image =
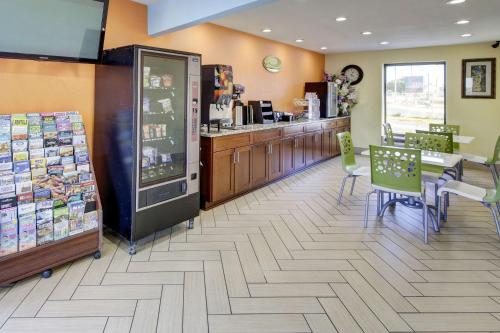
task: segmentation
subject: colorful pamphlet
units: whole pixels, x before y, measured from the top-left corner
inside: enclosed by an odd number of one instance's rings
[[[0,256],[3,256],[17,252],[18,248],[18,230],[17,211],[16,207],[0,210]]]
[[[12,140],[27,140],[28,138],[28,120],[26,116],[27,115],[12,115],[11,118],[11,122],[12,126],[11,130],[12,136]]]
[[[15,140],[17,141],[12,141],[11,145],[13,153],[14,152],[27,151],[28,149],[28,140]]]
[[[41,224],[37,223],[37,246],[53,241],[53,223],[51,220],[50,222],[42,223]]]
[[[29,159],[29,155],[28,151],[21,151],[19,152],[14,152],[12,157],[13,159],[13,161],[24,161]]]
[[[31,248],[36,247],[37,232],[36,227],[36,217],[34,213],[30,214],[19,216],[19,251],[27,250]]]
[[[84,229],[85,231],[93,229],[98,227],[98,212],[94,210],[94,211],[89,212],[84,214]]]

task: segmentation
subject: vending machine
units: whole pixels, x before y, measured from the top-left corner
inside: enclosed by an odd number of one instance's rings
[[[199,113],[201,86],[201,55],[135,45],[105,51],[102,65],[96,66],[94,145],[95,172],[99,189],[102,193],[104,224],[119,233],[130,241],[130,252],[134,254],[136,241],[157,231],[186,220],[191,228],[194,217],[199,215],[200,200],[199,193],[199,168],[200,120]]]

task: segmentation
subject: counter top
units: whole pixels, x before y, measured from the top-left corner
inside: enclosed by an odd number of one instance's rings
[[[237,129],[223,129],[219,132],[217,132],[217,129],[213,128],[209,134],[205,126],[202,128],[200,133],[201,137],[205,137],[212,138],[245,133],[265,130],[277,128],[282,128],[297,125],[302,125],[318,123],[329,121],[332,121],[340,119],[350,118],[350,115],[345,117],[327,118],[316,120],[300,119],[296,121],[290,122],[280,122],[269,124],[258,124],[246,125],[242,126]]]

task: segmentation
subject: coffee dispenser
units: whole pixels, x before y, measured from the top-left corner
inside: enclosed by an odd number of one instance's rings
[[[208,125],[208,131],[211,130],[212,125],[216,124],[219,131],[221,127],[231,127],[233,123],[233,74],[232,67],[228,65],[202,65],[202,92],[201,115],[201,123]]]

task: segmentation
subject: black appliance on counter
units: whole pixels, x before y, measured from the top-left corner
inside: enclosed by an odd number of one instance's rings
[[[337,99],[338,95],[336,83],[332,82],[305,82],[305,93],[309,92],[316,93],[320,102],[320,118],[332,118],[337,116],[338,112]]]
[[[104,222],[110,228],[118,232],[130,242],[129,253],[134,254],[136,241],[155,232],[187,220],[192,224],[193,218],[199,215],[200,202],[199,181],[200,125],[199,111],[201,87],[201,55],[137,45],[133,45],[105,51],[102,65],[96,66],[94,136],[94,163],[97,182],[103,203]]]
[[[263,124],[269,124],[275,122],[275,115],[273,111],[272,102],[270,101],[265,101],[262,100],[258,101],[248,101],[248,106],[251,114],[253,109],[253,119],[254,123]]]

